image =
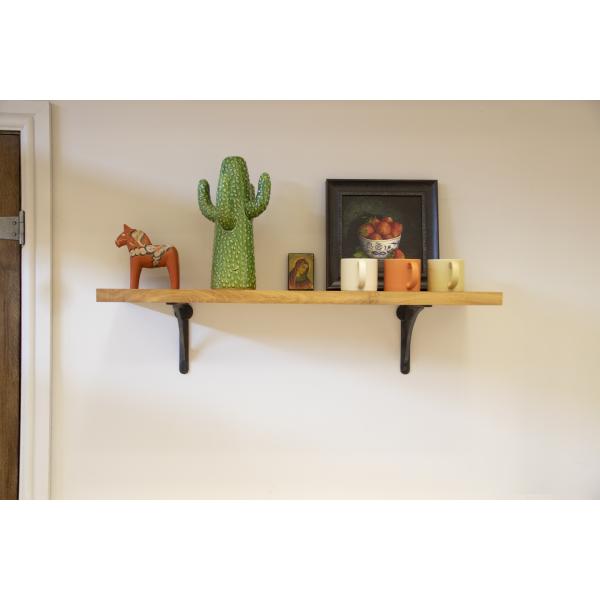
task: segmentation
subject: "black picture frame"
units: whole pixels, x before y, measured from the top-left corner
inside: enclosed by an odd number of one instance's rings
[[[375,203],[390,202],[405,202],[404,207],[410,206],[417,219],[420,206],[420,256],[408,256],[408,258],[420,258],[422,262],[421,289],[427,290],[427,260],[439,258],[438,205],[438,191],[437,180],[378,180],[356,179],[326,179],[326,245],[327,249],[326,262],[326,290],[340,290],[340,259],[344,257],[344,247],[348,247],[344,239],[343,224],[344,203],[352,202],[369,201],[372,197]],[[380,259],[378,289],[383,289],[383,260]],[[398,211],[403,207],[394,206]]]

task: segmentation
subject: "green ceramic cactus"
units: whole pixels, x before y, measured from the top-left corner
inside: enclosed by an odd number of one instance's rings
[[[258,191],[255,197],[254,188],[250,182],[246,163],[242,157],[227,157],[222,162],[215,205],[211,202],[209,184],[205,179],[198,182],[198,205],[203,215],[215,224],[215,233],[213,251],[211,285],[212,289],[223,288],[256,289],[256,281],[252,219],[260,215],[267,207],[270,196],[271,182],[268,174],[264,173],[259,177]]]

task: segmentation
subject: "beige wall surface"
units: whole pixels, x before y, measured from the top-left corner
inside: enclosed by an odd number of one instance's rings
[[[54,311],[52,493],[54,498],[600,498],[600,275],[599,228],[600,103],[498,102],[57,102],[53,104],[54,252]],[[124,223],[146,230],[154,242],[176,244],[181,255],[182,287],[209,287],[213,226],[198,212],[196,182],[206,177],[215,191],[221,159],[232,154],[246,157],[254,184],[262,171],[270,172],[273,186],[269,209],[254,222],[258,288],[285,289],[287,252],[315,252],[317,288],[325,285],[325,178],[438,179],[441,256],[465,258],[467,289],[505,291],[503,307],[433,307],[421,313],[414,330],[411,374],[399,373],[399,325],[393,307],[195,305],[191,328],[191,367],[188,376],[177,373],[177,323],[166,305],[95,304],[95,287],[128,287],[128,253],[113,244]],[[143,273],[142,287],[166,286],[165,273]]]

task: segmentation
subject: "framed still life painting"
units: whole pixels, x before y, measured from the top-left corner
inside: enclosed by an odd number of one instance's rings
[[[340,258],[380,258],[378,289],[383,289],[383,258],[407,258],[422,259],[421,290],[427,290],[427,259],[439,258],[437,184],[437,180],[362,180],[328,179],[326,183],[327,205],[327,241],[326,290],[340,290]]]

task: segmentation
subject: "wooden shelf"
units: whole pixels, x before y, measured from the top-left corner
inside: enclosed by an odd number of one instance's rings
[[[187,373],[189,369],[189,320],[193,314],[191,303],[281,304],[381,305],[397,305],[396,314],[401,323],[400,340],[401,347],[400,368],[402,373],[407,374],[410,370],[410,346],[413,327],[418,314],[426,307],[437,305],[465,306],[470,305],[502,305],[504,295],[500,292],[363,292],[315,291],[209,289],[96,289],[96,302],[165,303],[171,304],[178,322],[179,334],[179,369],[181,373]]]
[[[259,290],[209,289],[96,289],[96,302],[168,303],[227,303],[250,304],[316,304],[361,305],[430,306],[437,305],[502,305],[503,297],[501,292],[364,292],[316,291]]]

